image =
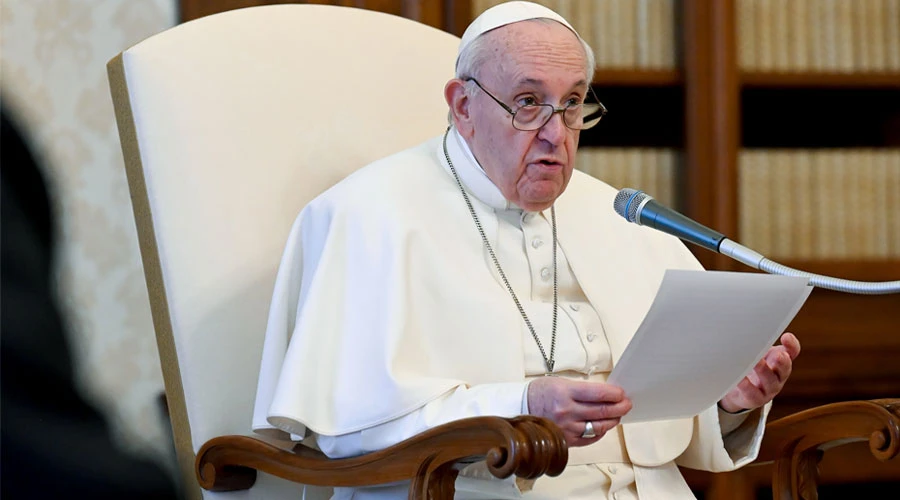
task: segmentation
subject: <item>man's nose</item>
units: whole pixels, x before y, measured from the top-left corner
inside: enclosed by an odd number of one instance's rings
[[[567,128],[564,122],[563,112],[554,112],[550,119],[539,131],[539,137],[544,140],[554,145],[561,145],[564,140],[567,133]]]

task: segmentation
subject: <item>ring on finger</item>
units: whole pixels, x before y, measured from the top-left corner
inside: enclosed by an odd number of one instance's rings
[[[580,437],[587,439],[595,438],[596,436],[593,426],[591,421],[585,421],[585,427],[584,431]]]

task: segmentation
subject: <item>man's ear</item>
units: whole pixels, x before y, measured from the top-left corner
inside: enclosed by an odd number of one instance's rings
[[[470,100],[466,92],[466,83],[462,80],[454,78],[446,83],[444,91],[445,99],[449,107],[451,119],[462,137],[467,138],[471,136],[474,131],[470,109]]]

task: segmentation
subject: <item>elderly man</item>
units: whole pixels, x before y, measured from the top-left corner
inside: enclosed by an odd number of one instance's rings
[[[617,219],[610,210],[616,190],[573,169],[580,131],[595,125],[605,111],[589,88],[594,69],[591,49],[560,15],[530,2],[510,2],[485,11],[466,31],[460,45],[456,77],[444,87],[452,125],[437,138],[364,167],[310,203],[295,223],[280,270],[270,314],[263,370],[281,370],[276,388],[260,387],[253,427],[315,436],[318,446],[331,457],[344,457],[381,449],[442,423],[476,415],[514,416],[527,413],[552,419],[562,428],[570,448],[569,465],[561,476],[529,483],[494,480],[477,464],[463,470],[457,483],[458,498],[693,499],[675,464],[716,471],[731,470],[754,459],[770,401],[782,388],[800,346],[788,333],[719,404],[690,419],[618,425],[631,406],[626,393],[604,381],[648,310],[666,268],[701,269],[679,240]],[[335,498],[405,498],[405,484],[357,490],[336,489]],[[286,351],[268,340],[290,338]]]

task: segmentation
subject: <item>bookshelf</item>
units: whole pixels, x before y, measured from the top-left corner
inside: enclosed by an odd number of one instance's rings
[[[771,26],[783,22],[770,10],[775,3],[764,0],[682,0],[681,7],[683,26],[683,70],[685,77],[685,156],[682,184],[685,211],[694,218],[742,241],[741,223],[756,215],[741,212],[741,158],[768,150],[787,156],[796,153],[849,155],[860,148],[877,153],[900,147],[900,67],[889,70],[837,70],[833,68],[790,70],[741,64],[745,41],[737,37],[749,7],[759,8],[771,17],[761,17],[755,12],[757,24],[771,18]],[[772,414],[776,417],[830,401],[875,398],[900,393],[900,336],[900,299],[896,296],[857,296],[817,289],[788,329],[796,333],[803,344],[803,352],[795,364],[791,380],[777,399]],[[785,265],[817,273],[858,280],[879,281],[900,279],[900,255],[893,253],[888,258],[775,258]],[[706,498],[734,498],[733,488],[748,490],[764,488],[767,474],[752,468],[728,474],[711,476],[691,474],[692,485],[708,487]],[[835,453],[839,466],[826,469],[845,471],[829,480],[850,483],[900,483],[900,467],[858,459],[843,460]],[[720,255],[697,254],[708,268],[745,271],[749,269]],[[809,6],[813,0],[789,0],[781,4],[793,9],[800,5]],[[900,193],[900,184],[887,186]]]

